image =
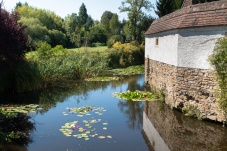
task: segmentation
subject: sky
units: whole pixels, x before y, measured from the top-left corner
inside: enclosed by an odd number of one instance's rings
[[[77,13],[78,14],[81,4],[84,3],[87,9],[87,13],[95,20],[96,20],[100,21],[102,14],[107,10],[118,14],[120,20],[125,19],[127,19],[127,13],[120,13],[119,9],[118,9],[121,5],[122,0],[3,0],[4,8],[9,11],[13,10],[17,2],[22,2],[22,3],[26,2],[31,6],[35,7],[52,11],[54,11],[56,15],[60,16],[60,17],[64,18],[69,14],[73,13]],[[154,17],[156,17],[153,11],[149,14]],[[152,4],[156,4],[155,3],[156,0],[150,0]]]

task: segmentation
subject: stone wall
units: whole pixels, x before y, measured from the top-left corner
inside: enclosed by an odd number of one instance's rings
[[[166,104],[167,104],[174,108],[181,109],[192,109],[197,112],[197,113],[200,118],[213,120],[223,122],[221,121],[226,121],[226,117],[223,111],[219,108],[219,104],[215,98],[215,93],[217,82],[215,82],[215,77],[210,70],[188,68],[178,67],[156,61],[146,58],[145,61],[145,81],[150,84],[153,88],[160,89],[164,89],[166,94]]]

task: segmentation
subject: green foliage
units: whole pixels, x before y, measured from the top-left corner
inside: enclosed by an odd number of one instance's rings
[[[30,117],[25,115],[19,114],[13,112],[9,112],[4,109],[0,108],[0,142],[3,143],[20,143],[24,145],[27,145],[32,140],[28,137],[33,128],[34,130],[34,124],[30,121]]]
[[[48,59],[41,59],[37,60],[38,68],[42,78],[43,84],[48,85],[54,85],[61,81],[73,80],[77,80],[81,79],[95,76],[103,74],[107,71],[107,63],[106,58],[103,57],[98,54],[91,54],[71,53],[73,54],[68,54],[60,56],[52,57]]]
[[[53,57],[64,55],[68,53],[68,51],[67,50],[62,47],[64,46],[58,45],[53,48],[52,49],[51,45],[46,42],[39,41],[37,44],[36,53],[32,55],[35,57],[36,56],[40,59],[47,59]]]
[[[105,32],[103,28],[100,24],[95,24],[91,27],[90,28],[90,34],[89,32],[90,41],[91,45],[93,43],[103,43],[105,44],[107,40],[107,35],[106,37]]]
[[[109,11],[106,11],[102,14],[101,19],[101,25],[104,29],[106,35],[109,35],[110,33],[110,24],[109,24],[111,19],[113,15],[113,13]]]
[[[120,23],[118,17],[118,15],[117,14],[113,14],[113,16],[112,16],[110,21],[109,24],[110,30],[112,35],[119,35],[120,33]]]
[[[132,92],[128,90],[128,91],[125,92],[113,93],[114,96],[120,99],[122,99],[130,101],[156,101],[161,100],[162,102],[162,96],[158,96],[161,94],[154,92],[147,92],[137,91],[139,90]]]
[[[139,23],[141,18],[143,18],[144,12],[141,10],[145,10],[150,11],[152,7],[152,5],[150,1],[148,0],[125,0],[122,2],[122,6],[120,7],[119,8],[121,12],[127,12],[128,14],[128,20],[127,25],[129,30],[128,31],[132,38],[133,41],[138,40],[138,35],[139,31],[138,24]]]
[[[18,7],[16,8],[16,12],[20,13],[21,19],[18,21],[27,27],[26,34],[27,34],[30,40],[31,45],[32,45],[34,49],[35,47],[36,42],[40,41],[45,41],[53,46],[60,45],[61,45],[65,46],[68,40],[65,33],[63,26],[63,20],[53,12],[42,9],[40,9],[29,6],[23,5],[25,6]]]
[[[132,66],[125,68],[114,69],[110,70],[110,73],[114,75],[133,75],[140,74],[144,74],[144,67],[145,69],[144,65],[139,65],[137,66]]]
[[[191,105],[187,106],[185,106],[182,108],[182,112],[187,116],[194,117],[200,119],[202,119],[202,117],[201,117],[199,109],[196,108],[198,107]]]
[[[79,9],[78,24],[79,27],[84,27],[85,23],[86,24],[88,17],[87,11],[86,7],[84,3],[83,2]]]
[[[109,67],[114,68],[123,67],[127,67],[133,65],[139,65],[144,63],[144,47],[139,45],[138,43],[134,42],[127,44],[122,44],[119,42],[118,42],[113,45],[113,48],[110,54],[109,55]]]
[[[157,11],[156,9],[155,13],[160,17],[161,17],[173,12],[178,9],[180,9],[183,3],[183,0],[159,0],[156,4]]]
[[[29,61],[26,61],[18,63],[13,69],[12,69],[5,73],[0,75],[0,92],[7,91],[11,91],[20,92],[32,90],[36,89],[40,87],[40,83],[41,79],[39,72],[37,69],[37,65],[35,62]]]
[[[91,78],[85,79],[85,81],[118,81],[122,78],[118,77],[95,77]]]
[[[217,76],[218,84],[218,85],[220,89],[220,94],[218,94],[220,101],[219,101],[222,108],[226,111],[227,111],[227,38],[222,38],[218,40],[214,49],[214,53],[209,57],[209,60],[211,64],[214,68]]]
[[[112,36],[108,39],[107,44],[108,48],[111,48],[112,47],[114,43],[122,41],[121,40],[121,36],[119,35],[114,35]]]

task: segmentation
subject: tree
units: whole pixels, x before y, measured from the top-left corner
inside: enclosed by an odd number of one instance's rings
[[[70,39],[76,46],[81,47],[83,45],[87,46],[89,42],[90,38],[89,36],[90,28],[93,24],[94,23],[92,17],[87,14],[87,10],[85,5],[84,4],[83,2],[79,10],[79,14],[77,18],[76,24],[76,28],[75,28],[73,33],[71,33]]]
[[[28,6],[28,3],[27,2],[23,3],[19,2],[17,3],[16,4],[15,9],[19,7],[26,6]]]
[[[171,0],[159,0],[156,4],[157,11],[156,9],[155,13],[160,17],[161,17],[173,12],[175,9],[174,7],[177,7],[173,5],[177,4],[175,2],[176,0],[175,1]]]
[[[184,0],[159,0],[156,4],[157,11],[156,9],[155,13],[160,17],[161,17],[173,12],[181,8]],[[192,0],[192,4],[203,3],[208,2],[217,1],[219,0]]]
[[[10,13],[3,9],[2,10],[1,3],[0,4],[0,62],[1,62],[0,65],[2,65],[1,63],[4,62],[12,63],[16,63],[19,61],[24,60],[25,53],[29,48],[27,44],[27,37],[24,33],[25,27],[18,23],[19,18],[19,14],[15,12]],[[1,67],[0,69],[1,71]]]
[[[58,16],[53,12],[42,9],[35,8],[30,6],[21,6],[14,10],[20,14],[21,18],[19,22],[26,26],[27,26],[26,33],[32,44],[33,48],[35,48],[35,44],[39,41],[45,41],[52,45],[53,47],[57,45],[64,45],[65,47],[65,44],[68,39],[66,38],[65,31],[63,26],[63,22],[62,18]]]
[[[152,7],[152,5],[150,1],[148,0],[126,0],[122,2],[122,6],[118,9],[122,12],[128,12],[128,28],[130,28],[130,32],[129,32],[132,37],[132,40],[137,40],[138,28],[137,24],[141,21],[140,20],[144,14],[142,10],[144,9],[145,10],[150,11]]]
[[[90,35],[89,33],[90,41],[91,43],[95,43],[100,42],[98,43],[103,43],[105,44],[107,40],[107,37],[103,28],[101,25],[102,24],[97,23],[95,24],[91,27],[90,28]]]
[[[83,27],[86,23],[88,18],[87,10],[85,5],[83,2],[81,6],[80,6],[78,19],[78,23],[79,27]]]
[[[138,25],[139,31],[140,34],[138,34],[142,36],[138,36],[138,40],[140,41],[144,41],[145,39],[144,38],[144,34],[147,30],[151,24],[155,19],[152,17],[148,15],[144,15],[141,19],[141,20]]]
[[[113,15],[113,13],[109,11],[106,11],[102,14],[101,19],[101,24],[103,27],[106,34],[106,35],[110,35],[110,24],[109,23]]]
[[[120,25],[119,21],[118,16],[117,14],[113,14],[113,16],[111,18],[110,23],[109,21],[110,30],[113,35],[117,35],[120,34]]]
[[[0,2],[0,92],[5,90],[8,89],[12,92],[16,88],[16,84],[20,83],[21,84],[19,80],[14,77],[19,76],[24,76],[21,71],[17,72],[18,67],[25,61],[25,52],[29,50],[29,46],[27,44],[27,37],[24,33],[25,27],[18,23],[19,17],[18,13],[14,12],[10,13],[3,9],[2,10],[2,5]]]

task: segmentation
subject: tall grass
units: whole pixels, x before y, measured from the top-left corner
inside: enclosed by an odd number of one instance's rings
[[[40,85],[41,80],[41,76],[39,73],[36,62],[29,61],[31,62],[25,61],[21,61],[23,62],[18,62],[18,64],[13,66],[6,71],[0,75],[0,92],[6,91],[10,91],[19,92],[33,90],[38,88],[42,85]]]
[[[0,74],[0,93],[7,90],[11,91],[12,90],[19,92],[32,90],[47,86],[55,86],[68,81],[73,80],[78,80],[93,77],[99,75],[103,75],[107,74],[109,68],[126,67],[132,65],[137,65],[143,63],[143,58],[144,50],[139,46],[132,44],[120,44],[116,45],[114,49],[106,50],[107,47],[94,47],[98,50],[91,49],[87,51],[78,52],[77,50],[72,51],[65,49],[61,46],[57,46],[53,48],[48,44],[44,42],[40,42],[37,51],[30,53],[26,55],[27,59],[23,62],[10,69],[6,72]]]
[[[106,58],[101,55],[88,53],[88,54],[87,54],[74,53],[61,56],[60,56],[47,59],[41,59],[37,61],[38,67],[38,69],[42,78],[43,84],[47,85],[52,84],[50,85],[55,85],[55,81],[56,82],[67,80],[77,80],[86,78],[99,75],[104,74],[106,73],[108,69],[107,62]]]

